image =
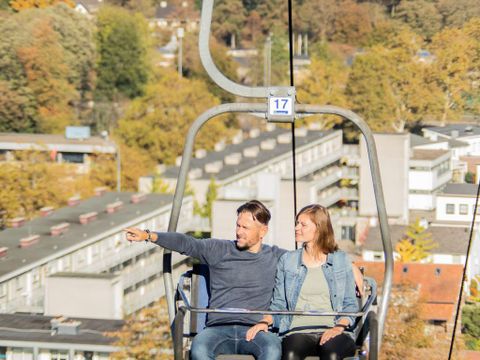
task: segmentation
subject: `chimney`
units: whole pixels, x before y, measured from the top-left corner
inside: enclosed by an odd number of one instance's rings
[[[69,230],[69,224],[68,222],[64,222],[64,223],[59,224],[51,227],[50,230],[51,236],[57,236],[62,234]]]
[[[106,212],[110,214],[115,212],[121,209],[123,205],[123,202],[121,201],[117,201],[106,205]]]
[[[94,190],[95,196],[99,197],[105,194],[107,190],[107,188],[105,187],[96,187]]]
[[[207,151],[204,149],[197,149],[195,152],[195,158],[202,159],[200,158],[205,158],[207,154]],[[181,164],[177,165],[177,166],[181,166],[179,165]]]
[[[67,201],[68,206],[75,206],[79,204],[81,199],[80,196],[72,196],[74,197],[70,197]]]
[[[260,129],[256,128],[254,128],[250,130],[249,135],[250,138],[257,138],[260,134]]]
[[[0,258],[1,258],[7,255],[8,248],[6,247],[0,247]]]
[[[43,217],[45,217],[51,214],[52,213],[53,213],[54,208],[50,206],[48,207],[42,207],[40,210],[40,215]]]
[[[258,155],[259,151],[259,147],[257,146],[254,146],[246,148],[243,151],[243,155],[246,157],[255,157]]]
[[[276,129],[276,125],[273,123],[267,123],[266,127],[266,131],[269,132],[271,132],[275,130]]]
[[[238,153],[234,153],[227,155],[226,155],[224,160],[226,165],[238,165],[240,162],[242,157],[241,153],[237,152]]]
[[[26,220],[24,217],[15,217],[17,218],[9,219],[7,222],[8,226],[12,228],[18,228],[24,225],[24,224]]]
[[[223,162],[220,160],[209,163],[208,162],[205,166],[205,172],[208,173],[219,173],[223,166]]]
[[[240,144],[243,140],[243,135],[241,131],[239,131],[232,139],[232,143],[235,144]]]
[[[467,126],[465,129],[465,133],[472,134],[473,132],[473,127],[471,126]]]
[[[136,193],[131,196],[131,202],[135,204],[139,203],[145,200],[146,198],[146,194],[142,193]]]
[[[260,145],[260,148],[263,150],[272,150],[275,148],[276,144],[276,140],[274,139],[267,139],[263,141],[262,141]]]
[[[277,140],[279,144],[287,144],[291,143],[291,133],[285,132],[287,133],[285,133],[278,135]]]
[[[81,323],[80,321],[72,320],[68,320],[64,317],[63,316],[61,317],[52,319],[50,322],[51,324],[51,329],[53,332],[54,330],[57,335],[77,335],[79,334],[79,330]]]
[[[20,239],[19,243],[19,247],[21,248],[25,248],[30,246],[34,244],[39,242],[40,238],[40,235],[31,235],[31,236],[24,238]]]
[[[191,179],[191,180],[200,178],[202,176],[203,172],[201,168],[193,168],[195,169],[191,169],[188,173],[188,178]]]
[[[215,152],[216,151],[218,152],[224,150],[226,146],[225,141],[223,140],[218,142],[214,145]]]
[[[306,127],[301,127],[296,129],[295,130],[295,136],[298,137],[306,137],[308,130]]]
[[[96,212],[88,212],[90,213],[86,213],[79,216],[79,222],[83,225],[84,225],[93,221],[97,219],[98,213]]]

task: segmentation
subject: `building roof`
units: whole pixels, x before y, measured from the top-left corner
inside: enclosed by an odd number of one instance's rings
[[[472,136],[480,135],[480,126],[475,125],[471,124],[449,124],[443,127],[429,127],[424,129],[426,130],[438,133],[446,137],[461,138]],[[458,131],[458,135],[454,134]],[[454,132],[453,137],[452,135],[452,131]]]
[[[412,155],[411,160],[436,160],[449,153],[449,150],[431,149],[414,149]]]
[[[100,137],[95,136],[84,139],[69,139],[60,134],[36,134],[14,133],[0,133],[0,150],[26,150],[30,149],[41,150],[54,150],[64,152],[92,153],[96,152],[105,153],[114,153],[117,151],[114,143]]]
[[[139,218],[160,210],[160,208],[171,205],[173,195],[151,194],[145,195],[144,200],[138,203],[131,203],[131,197],[136,193],[126,192],[108,192],[100,196],[94,197],[81,201],[75,206],[61,208],[45,217],[40,217],[25,223],[22,227],[6,229],[0,232],[0,247],[8,247],[7,255],[0,257],[0,281],[4,278],[9,278],[17,272],[22,273],[29,266],[33,266],[37,263],[46,261],[50,258],[56,256],[60,253],[67,253],[83,246],[87,243],[94,241],[95,237],[108,233],[116,233],[122,230],[124,226],[134,222]],[[69,229],[61,235],[55,236],[50,235],[51,227],[65,222],[69,223]],[[24,248],[19,248],[19,240],[35,234],[40,235],[38,242]],[[97,219],[84,225],[79,223],[79,216],[91,212],[98,212]],[[117,211],[113,213],[106,213],[106,206],[118,201],[123,202],[123,206]]]
[[[478,189],[478,185],[474,184],[464,183],[448,183],[442,191],[441,194],[444,195],[456,195],[469,196],[476,197],[477,191]]]
[[[82,5],[90,14],[95,13],[97,12],[100,7],[103,3],[103,1],[101,0],[77,0],[76,3],[76,5]]]
[[[469,146],[469,144],[465,142],[453,139],[439,139],[436,141],[431,140],[425,137],[414,134],[410,134],[410,147],[412,148],[430,145],[438,144],[447,142],[448,143],[448,147],[452,149],[455,148],[464,147]]]
[[[278,136],[288,136],[290,130],[276,127],[274,130],[261,132],[257,137],[250,137],[237,144],[227,144],[223,150],[207,152],[206,156],[202,158],[192,158],[190,165],[190,169],[202,169],[201,179],[209,179],[213,176],[219,180],[224,180],[260,165],[268,162],[275,158],[292,153],[292,143],[280,143],[276,140]],[[295,142],[297,150],[302,147],[320,141],[327,136],[339,131],[335,130],[322,131],[316,130],[308,130],[305,136],[295,136]],[[243,150],[256,146],[260,146],[262,142],[267,140],[274,141],[275,145],[273,149],[269,150],[264,150],[260,148],[258,154],[253,157],[247,157],[243,155]],[[222,168],[218,173],[212,174],[203,171],[206,164],[211,163],[216,161],[222,161]],[[226,156],[234,154],[235,153],[242,154],[240,163],[235,165],[227,165],[224,160]],[[163,175],[166,178],[178,178],[179,167],[173,166],[167,168]]]
[[[119,331],[124,324],[124,320],[115,320],[76,318],[69,318],[69,320],[77,320],[81,322],[78,335],[61,335],[52,333],[51,326],[51,321],[54,317],[38,315],[16,314],[0,314],[0,340],[30,342],[61,343],[97,345],[111,345],[115,340],[115,338],[105,336],[105,332],[112,332]]]
[[[463,265],[459,264],[433,264],[411,263],[403,263],[395,262],[394,267],[393,285],[412,285],[418,289],[421,303],[421,318],[428,320],[436,320],[451,321],[454,311],[461,284],[461,280],[463,275]],[[365,275],[374,278],[379,285],[383,284],[384,274],[384,262],[355,261],[356,265],[365,269]]]
[[[118,277],[118,275],[111,273],[91,273],[71,272],[58,272],[48,276],[51,278],[71,278],[92,279],[102,279],[109,280],[114,279]]]
[[[427,230],[432,234],[432,238],[438,245],[438,247],[431,250],[431,253],[441,254],[462,255],[466,255],[468,244],[470,228],[466,227],[440,226],[429,226]],[[379,227],[375,226],[369,228],[365,241],[363,246],[365,250],[374,251],[383,251],[383,247]],[[403,225],[389,225],[393,248],[396,246],[397,242],[403,239],[408,227]]]

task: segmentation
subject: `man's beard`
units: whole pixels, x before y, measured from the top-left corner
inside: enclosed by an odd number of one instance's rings
[[[245,243],[242,247],[239,243],[238,239],[237,238],[236,243],[237,249],[241,251],[244,251],[249,249],[249,246],[246,244]]]

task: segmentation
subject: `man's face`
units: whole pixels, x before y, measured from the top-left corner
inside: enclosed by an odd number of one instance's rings
[[[247,250],[253,252],[257,252],[260,250],[263,238],[266,235],[268,228],[267,226],[254,219],[250,212],[243,212],[238,215],[236,225],[236,233],[237,247],[242,250]]]

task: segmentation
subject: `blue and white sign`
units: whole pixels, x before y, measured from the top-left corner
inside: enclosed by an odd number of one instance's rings
[[[280,97],[272,96],[270,97],[269,98],[269,115],[272,116],[292,116],[293,112],[293,98],[291,97]]]

